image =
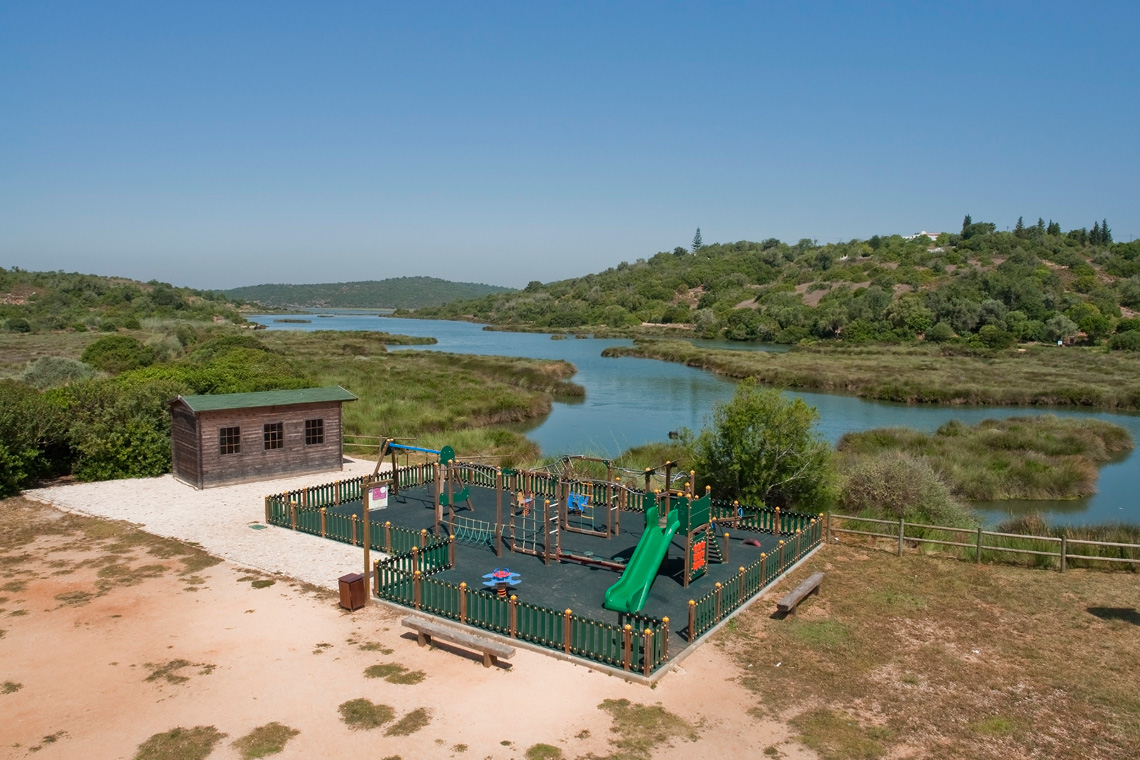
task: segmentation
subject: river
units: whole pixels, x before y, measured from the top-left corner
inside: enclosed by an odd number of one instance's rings
[[[585,399],[556,403],[551,414],[526,430],[526,435],[539,444],[544,454],[577,453],[612,456],[630,447],[667,438],[669,432],[685,427],[699,429],[717,403],[731,398],[736,383],[703,371],[668,362],[634,358],[602,358],[603,348],[632,343],[625,339],[553,339],[547,334],[486,331],[477,323],[380,317],[376,313],[332,310],[305,317],[310,323],[274,322],[282,316],[256,315],[248,318],[273,330],[370,330],[437,338],[437,345],[406,348],[473,354],[565,359],[579,368],[574,380],[586,389]],[[1046,414],[1086,416],[1106,420],[1125,427],[1140,441],[1140,415],[1040,407],[981,407],[910,405],[865,400],[845,395],[787,391],[819,410],[818,432],[834,444],[844,433],[888,426],[902,426],[931,431],[953,418],[971,424],[990,418]],[[1135,484],[1140,482],[1140,456],[1132,453],[1102,467],[1096,495],[1073,501],[1001,502],[973,505],[989,525],[1017,512],[1041,510],[1054,522],[1073,524],[1116,522],[1140,523],[1140,505],[1135,496]],[[751,346],[747,350],[784,350],[784,346]],[[732,348],[735,344],[697,341],[701,345]]]

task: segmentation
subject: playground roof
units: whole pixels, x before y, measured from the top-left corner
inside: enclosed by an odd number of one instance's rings
[[[328,402],[341,402],[358,400],[355,395],[339,386],[288,390],[225,394],[192,395],[180,396],[170,403],[175,403],[180,400],[196,413],[201,412],[272,406],[281,406]]]

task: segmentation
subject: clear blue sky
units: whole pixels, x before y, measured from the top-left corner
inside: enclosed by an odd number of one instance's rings
[[[1067,230],[1107,217],[1118,241],[1140,234],[1140,2],[1062,2],[900,3],[545,3],[31,2],[0,0],[0,266],[112,274],[212,289],[265,282],[318,282],[423,274],[517,286],[587,273],[689,243],[700,225],[705,242],[807,237],[825,241],[959,227],[963,214],[1011,228],[1018,217],[1055,219]]]

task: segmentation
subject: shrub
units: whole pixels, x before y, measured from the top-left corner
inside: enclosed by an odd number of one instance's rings
[[[7,320],[5,324],[7,330],[11,332],[26,333],[31,332],[31,327],[28,321],[24,318],[14,317]]]
[[[839,499],[840,506],[844,511],[889,519],[903,518],[907,520],[938,525],[965,526],[974,524],[974,520],[967,508],[953,498],[949,487],[926,461],[902,452],[888,452],[883,454],[858,456],[848,462]]]
[[[1109,349],[1114,350],[1140,351],[1140,331],[1134,330],[1115,334],[1109,339]]]
[[[15,494],[38,478],[55,474],[67,466],[68,452],[66,441],[66,428],[63,416],[45,400],[41,394],[29,385],[12,380],[0,380],[0,498]]]
[[[113,374],[117,374],[153,364],[154,359],[153,349],[143,345],[138,339],[124,335],[110,335],[99,339],[88,346],[81,357],[83,362],[99,370]]]
[[[93,368],[82,362],[67,357],[49,356],[40,358],[29,364],[22,377],[22,381],[40,390],[64,385],[89,378],[94,374]]]

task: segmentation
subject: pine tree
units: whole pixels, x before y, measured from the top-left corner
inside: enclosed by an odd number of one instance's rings
[[[1046,230],[1047,234],[1061,236],[1061,229],[1059,223],[1050,220]]]
[[[1019,216],[1014,231],[1015,236],[1023,237],[1025,233],[1025,228],[1023,220],[1023,217]]]
[[[1101,232],[1099,223],[1095,222],[1092,230],[1089,234],[1088,240],[1091,245],[1099,245],[1101,241]]]
[[[1101,225],[1101,242],[1104,244],[1111,244],[1113,241],[1111,231],[1107,223],[1107,219],[1103,219]]]
[[[698,251],[703,245],[700,227],[696,228],[696,232],[691,244],[691,249],[694,253]]]
[[[972,223],[972,219],[970,214],[966,214],[963,220],[962,227],[963,233]]]

